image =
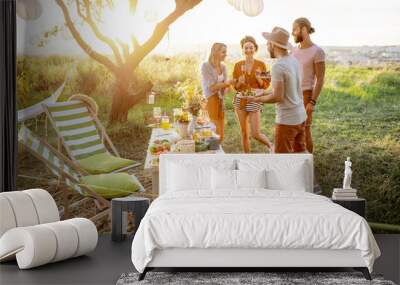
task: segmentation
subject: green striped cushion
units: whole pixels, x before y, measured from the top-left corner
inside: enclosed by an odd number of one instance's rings
[[[55,124],[55,127],[64,140],[67,147],[75,159],[79,160],[90,157],[97,154],[106,153],[107,151],[100,137],[95,123],[85,104],[80,101],[69,101],[67,102],[62,102],[50,103],[45,106],[48,110]]]
[[[18,134],[19,140],[24,146],[28,148],[44,161],[46,162],[46,164],[55,175],[59,177],[64,173],[67,173],[71,176],[73,176],[77,183],[80,179],[79,174],[63,162],[56,156],[54,152],[41,142],[30,130],[23,126],[22,126]],[[67,178],[65,180],[66,184],[81,194],[83,194],[81,187],[76,183]]]

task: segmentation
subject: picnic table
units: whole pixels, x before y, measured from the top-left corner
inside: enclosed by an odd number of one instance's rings
[[[152,131],[148,145],[144,168],[145,171],[151,172],[152,178],[152,191],[155,195],[159,193],[159,169],[158,165],[153,164],[152,161],[158,157],[150,152],[150,148],[154,141],[157,140],[167,139],[171,141],[178,141],[182,139],[175,128],[171,128],[166,130],[159,128],[152,128]],[[197,154],[212,153],[224,153],[222,146],[217,150],[210,150],[202,152],[196,152]]]

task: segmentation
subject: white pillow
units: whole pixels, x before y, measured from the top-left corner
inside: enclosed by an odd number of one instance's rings
[[[255,159],[247,160],[238,160],[238,170],[245,170],[258,171],[261,169],[266,169],[266,174],[267,186],[266,188],[274,190],[304,191],[306,191],[310,182],[309,179],[309,165],[307,161],[303,160],[298,160],[287,159],[275,160]]]
[[[288,164],[284,167],[278,167],[276,166],[272,168],[267,170],[267,182],[268,189],[280,190],[297,191],[301,191],[305,192],[307,188],[308,182],[308,178],[306,168],[306,162],[304,161],[300,163],[292,163]]]
[[[208,190],[212,189],[212,177],[211,179],[212,172],[210,166],[199,166],[191,165],[189,168],[187,165],[183,165],[174,163],[170,163],[169,167],[168,188],[167,186],[168,191],[181,191],[199,189],[203,189]]]
[[[267,188],[267,172],[264,168],[263,170],[236,170],[237,184],[238,189],[242,188]]]
[[[212,170],[212,188],[217,191],[220,190],[236,190],[237,188],[236,175],[236,170],[230,169],[221,169],[213,167]]]

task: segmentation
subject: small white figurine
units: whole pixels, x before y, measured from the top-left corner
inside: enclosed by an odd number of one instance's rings
[[[352,162],[350,161],[350,157],[347,157],[347,160],[345,162],[345,170],[344,174],[343,189],[352,189],[351,186],[352,172],[351,165],[352,167]]]

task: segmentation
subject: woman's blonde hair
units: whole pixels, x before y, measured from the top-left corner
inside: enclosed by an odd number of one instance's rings
[[[227,47],[226,44],[220,43],[214,43],[211,48],[211,49],[208,60],[209,63],[214,66],[217,64],[217,54],[222,48],[226,48]]]

